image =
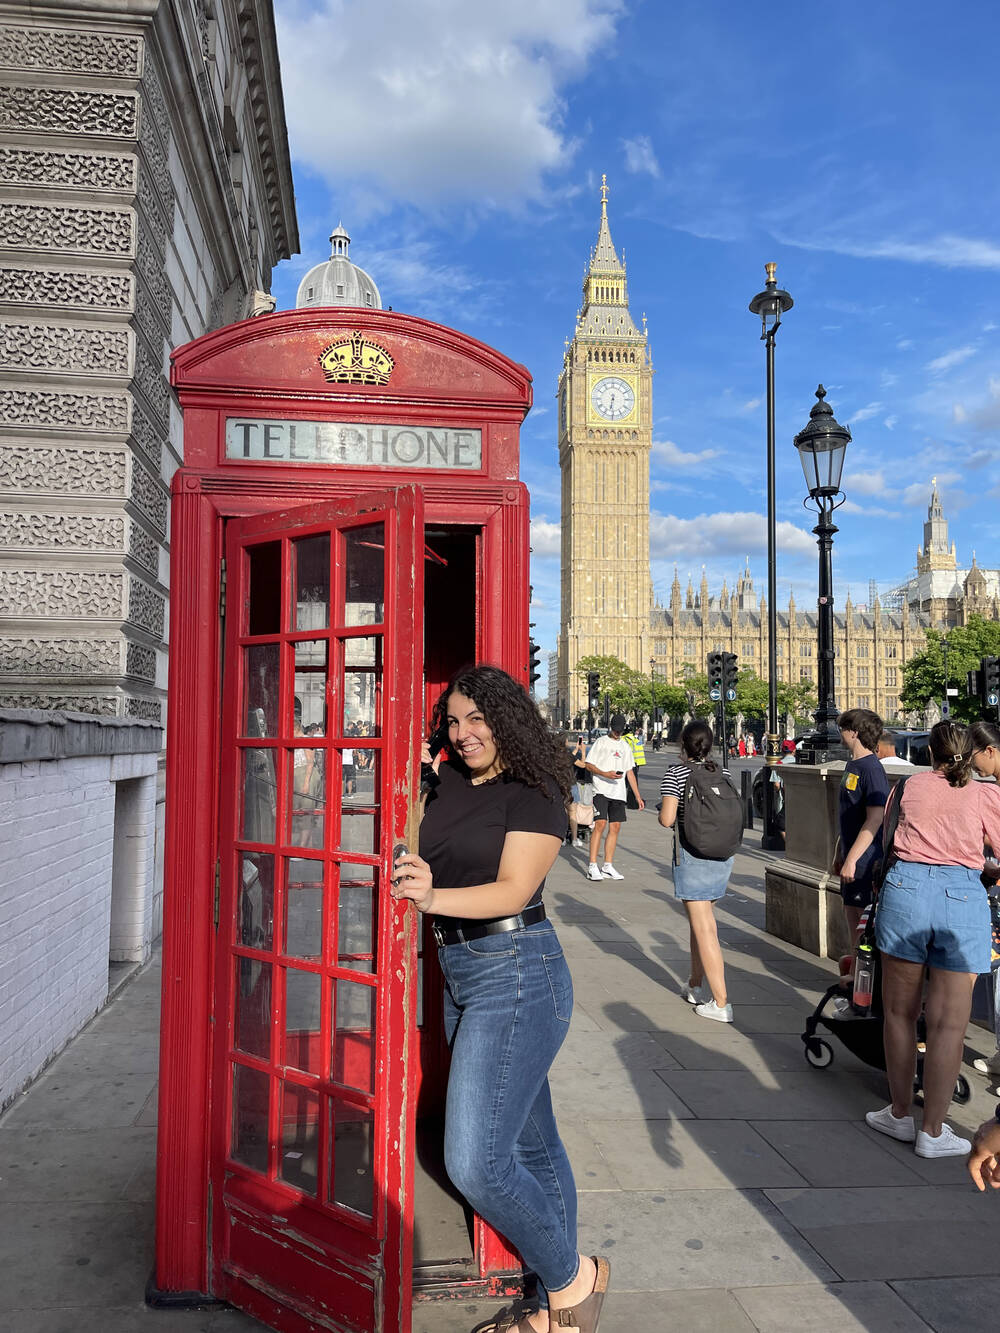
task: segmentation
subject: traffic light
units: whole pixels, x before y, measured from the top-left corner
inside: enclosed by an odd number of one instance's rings
[[[707,663],[708,685],[711,697],[716,699],[721,698],[721,693],[723,689],[724,654],[716,651],[708,654]],[[713,694],[714,690],[719,693]]]
[[[726,691],[735,691],[737,685],[738,667],[738,658],[732,651],[721,654],[723,660],[722,665],[723,687]]]
[[[988,707],[996,707],[1000,699],[1000,657],[994,656],[986,656],[981,659],[981,668],[983,688],[983,702]]]
[[[587,672],[588,710],[597,710],[600,706],[600,677],[599,673],[595,671]]]
[[[533,640],[529,640],[529,678],[530,686],[533,688],[535,682],[540,678],[539,647]]]
[[[967,697],[979,699],[983,703],[985,693],[982,670],[979,668],[970,670],[967,674]]]

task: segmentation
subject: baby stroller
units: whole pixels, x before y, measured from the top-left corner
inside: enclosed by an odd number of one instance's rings
[[[833,1002],[837,998],[848,998],[839,982],[829,987],[808,1019],[801,1035],[806,1062],[815,1068],[828,1068],[834,1062],[834,1048],[825,1038],[815,1035],[820,1024],[861,1061],[870,1066],[884,1071],[886,1067],[883,1037],[883,1014],[881,1000],[881,965],[879,953],[875,951],[872,1003],[870,1010],[858,1011],[849,1003],[838,1008]],[[970,1085],[961,1073],[956,1082],[953,1100],[963,1106],[971,1097]],[[919,1045],[914,1086],[915,1096],[922,1091],[923,1055]],[[922,1014],[917,1025],[918,1043],[925,1041],[925,1022]]]

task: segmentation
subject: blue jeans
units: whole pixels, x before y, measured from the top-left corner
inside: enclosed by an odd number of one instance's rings
[[[444,1017],[451,1058],[446,1110],[445,1163],[450,1178],[477,1213],[512,1243],[538,1279],[540,1301],[546,1303],[545,1291],[563,1289],[576,1277],[579,1263],[576,1240],[577,1194],[571,1168],[555,1123],[547,1074],[568,1030],[573,1004],[572,979],[552,924],[545,920],[518,930],[440,947],[438,954],[445,980]]]
[[[933,865],[899,860],[893,864],[881,888],[876,916],[876,941],[880,950],[890,956],[944,970],[979,974],[990,970],[990,915],[987,894],[980,881],[980,872],[963,866]]]

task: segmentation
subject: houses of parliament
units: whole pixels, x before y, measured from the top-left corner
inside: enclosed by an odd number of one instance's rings
[[[667,606],[652,598],[649,553],[649,467],[652,438],[652,363],[645,324],[640,332],[630,315],[625,262],[611,241],[606,178],[602,184],[598,236],[584,274],[583,299],[572,340],[568,341],[558,385],[558,441],[562,499],[561,622],[553,703],[557,717],[568,721],[586,712],[585,688],[575,669],[582,657],[610,655],[667,683],[683,683],[687,668],[702,672],[709,651],[729,651],[760,676],[767,674],[768,616],[764,597],[756,594],[749,563],[733,585],[711,593],[704,572],[697,589],[690,578],[683,592],[676,570]],[[934,479],[914,574],[880,601],[873,589],[864,605],[855,605],[848,594],[842,612],[834,612],[835,696],[843,706],[870,707],[889,720],[897,717],[905,663],[926,646],[925,630],[966,624],[972,614],[1000,621],[1000,570],[960,566]],[[786,608],[777,610],[777,674],[781,681],[816,680],[817,616],[815,610],[799,610],[791,594]]]

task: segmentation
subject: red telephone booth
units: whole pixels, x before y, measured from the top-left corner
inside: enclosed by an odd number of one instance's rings
[[[532,400],[526,368],[450,329],[393,312],[312,309],[258,318],[208,334],[174,353],[172,377],[184,410],[184,463],[173,482],[162,1032],[154,1299],[163,1303],[219,1297],[280,1330],[408,1331],[412,1299],[443,1294],[504,1294],[520,1288],[520,1263],[495,1232],[465,1211],[442,1169],[441,1121],[447,1065],[436,954],[413,909],[392,902],[387,879],[396,842],[415,844],[419,745],[429,705],[455,669],[473,659],[493,662],[527,679],[528,498],[518,478],[518,430]]]

